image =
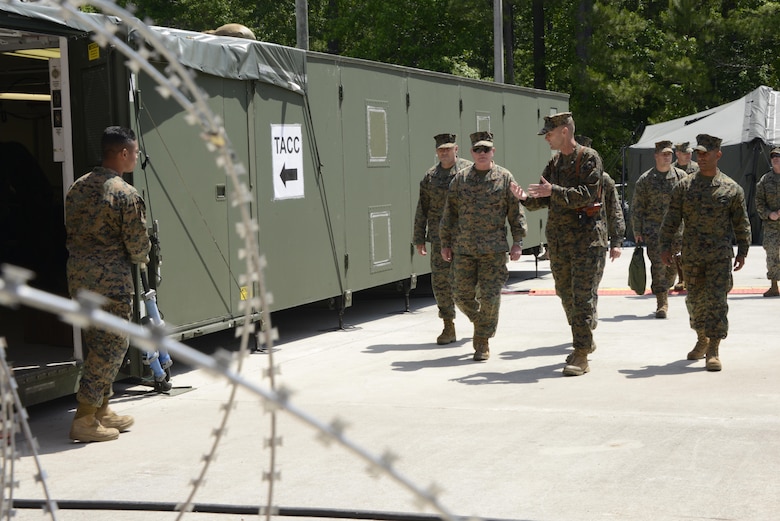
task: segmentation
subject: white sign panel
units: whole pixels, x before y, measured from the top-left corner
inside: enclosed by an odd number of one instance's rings
[[[303,154],[301,124],[287,124],[283,125],[271,124],[272,165],[273,172],[274,200],[304,197]]]

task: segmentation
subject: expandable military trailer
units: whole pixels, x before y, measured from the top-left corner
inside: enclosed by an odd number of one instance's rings
[[[444,132],[456,133],[463,157],[470,157],[469,133],[486,129],[495,133],[496,161],[511,170],[522,186],[537,180],[550,155],[549,146],[537,134],[545,115],[568,109],[567,95],[288,48],[268,43],[162,28],[154,28],[184,64],[197,71],[197,83],[208,94],[210,108],[223,119],[231,143],[246,171],[252,195],[251,209],[259,224],[258,243],[268,262],[264,278],[273,297],[271,312],[330,299],[342,310],[350,305],[353,292],[395,283],[412,290],[417,276],[429,273],[429,259],[418,256],[410,240],[422,173],[436,162],[433,135]],[[258,289],[240,283],[245,263],[239,260],[238,211],[230,204],[229,181],[175,100],[162,98],[148,74],[131,72],[119,51],[98,47],[78,19],[64,22],[56,9],[14,2],[0,6],[0,91],[28,95],[1,101],[0,136],[4,151],[2,165],[2,262],[28,267],[38,273],[33,285],[66,296],[63,197],[70,183],[100,161],[99,141],[103,128],[117,123],[136,129],[142,157],[131,181],[145,197],[150,225],[158,223],[162,257],[156,297],[172,334],[180,340],[235,326],[242,318],[239,302]],[[29,405],[75,392],[82,355],[79,336],[55,317],[24,308],[13,310],[0,307],[0,323],[23,401]],[[546,212],[527,213],[529,229],[524,248],[531,250],[542,244]],[[144,370],[137,352],[131,349],[121,377],[140,376]],[[118,19],[108,18],[130,42],[135,38]]]

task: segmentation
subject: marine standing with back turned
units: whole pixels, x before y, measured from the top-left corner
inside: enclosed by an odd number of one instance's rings
[[[558,151],[545,167],[539,184],[530,184],[526,193],[518,184],[511,187],[514,194],[528,210],[549,208],[546,229],[551,268],[556,289],[571,328],[574,352],[566,359],[563,376],[578,376],[589,372],[588,354],[596,350],[592,332],[597,327],[596,296],[601,274],[599,268],[604,261],[605,251],[608,245],[607,228],[602,208],[603,168],[601,158],[596,150],[576,143],[574,120],[570,111],[544,117],[544,126],[538,134],[543,135],[552,150]]]
[[[439,311],[439,316],[444,322],[444,329],[437,339],[437,344],[442,345],[457,341],[454,324],[455,308],[452,291],[452,282],[451,265],[440,256],[441,246],[439,227],[449,185],[458,171],[471,166],[472,162],[458,157],[458,148],[455,134],[444,133],[434,136],[439,163],[427,170],[420,184],[419,197],[414,220],[413,242],[418,253],[423,256],[427,255],[426,242],[431,244],[430,266],[432,287]]]
[[[522,241],[527,232],[525,216],[510,189],[515,180],[510,172],[493,161],[495,151],[492,132],[480,131],[471,134],[473,165],[458,172],[450,185],[441,222],[441,255],[444,260],[452,263],[454,299],[458,307],[474,325],[473,342],[475,361],[487,360],[489,356],[489,338],[494,337],[497,327],[502,288],[508,278],[507,250],[511,260],[518,260],[522,253]],[[510,248],[507,242],[507,223],[513,240]]]
[[[706,357],[706,371],[720,371],[722,366],[719,356],[719,344],[728,335],[728,294],[733,286],[731,258],[735,256],[731,239],[736,239],[737,251],[733,266],[734,271],[740,270],[744,265],[751,240],[751,232],[743,188],[720,170],[717,165],[722,154],[720,138],[701,133],[697,138],[697,154],[699,170],[681,180],[672,191],[669,205],[660,230],[661,258],[668,267],[673,265],[672,250],[678,229],[683,223],[682,260],[687,288],[686,304],[689,314],[691,328],[697,332],[697,341],[693,350],[688,353],[687,359],[694,360]]]

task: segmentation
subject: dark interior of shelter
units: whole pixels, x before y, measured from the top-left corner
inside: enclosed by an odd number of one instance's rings
[[[65,269],[67,255],[65,244],[62,166],[54,157],[52,107],[50,96],[49,67],[48,57],[60,54],[55,40],[46,42],[46,37],[34,37],[40,41],[38,48],[29,48],[30,35],[0,28],[0,229],[0,263],[23,267],[36,273],[29,285],[55,294],[67,296]],[[30,364],[41,364],[41,350],[53,351],[50,360],[72,359],[72,328],[50,314],[23,306],[13,309],[0,306],[0,336],[5,337],[8,347],[7,360],[16,369],[22,370]],[[30,356],[34,346],[35,357]]]

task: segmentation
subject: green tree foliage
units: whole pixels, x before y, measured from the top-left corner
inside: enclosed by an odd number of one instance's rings
[[[756,0],[502,0],[512,19],[504,22],[514,28],[511,76],[517,84],[569,93],[579,132],[592,137],[610,172],[620,171],[621,148],[634,142],[643,126],[701,111],[741,97],[759,85],[780,86],[780,33],[776,28],[780,13],[780,1]],[[493,0],[308,0],[310,50],[319,51],[490,80],[493,74]],[[234,21],[249,26],[261,40],[292,46],[296,45],[295,0],[252,2],[248,0],[137,0],[139,18],[151,18],[156,24],[201,31]]]

